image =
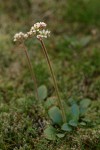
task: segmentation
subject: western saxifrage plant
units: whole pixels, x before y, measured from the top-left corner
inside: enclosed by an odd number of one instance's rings
[[[48,38],[46,37],[50,36],[50,31],[43,29],[46,27],[46,23],[42,22],[38,23],[34,24],[35,25],[31,27],[30,31],[25,34],[21,32],[20,32],[16,34],[15,34],[14,38],[14,42],[24,43],[24,40],[28,38],[29,37],[31,37],[36,36],[37,38],[40,42],[42,47],[43,53],[47,61],[50,71],[54,84],[55,89],[58,99],[58,104],[59,108],[61,108],[62,115],[64,123],[65,121],[66,123],[66,118],[65,113],[63,108],[63,104],[62,104],[58,88],[57,83],[53,69],[51,63],[49,56],[44,43],[43,40],[43,38]],[[24,45],[23,43],[23,46],[27,57],[30,69],[30,71],[31,71],[35,86],[36,96],[38,97],[37,91],[37,87],[35,75],[33,71],[32,70],[31,63],[29,58],[28,53]]]
[[[35,24],[31,27],[30,31],[24,34],[25,33],[20,32],[14,35],[14,42],[18,42],[21,45],[25,52],[27,58],[30,71],[32,75],[32,78],[34,82],[35,89],[36,99],[43,99],[47,98],[47,90],[45,86],[37,87],[37,83],[34,71],[33,70],[32,66],[28,53],[27,49],[24,43],[25,40],[29,38],[36,37],[39,41],[41,45],[44,56],[46,59],[53,81],[57,97],[56,101],[55,99],[51,97],[47,99],[45,103],[46,109],[50,118],[52,121],[52,126],[47,127],[44,131],[45,137],[48,139],[53,140],[57,137],[61,138],[64,137],[66,131],[67,132],[73,130],[71,129],[77,127],[80,117],[83,115],[90,103],[90,100],[86,99],[84,100],[78,105],[75,103],[72,104],[70,110],[68,107],[65,103],[61,100],[57,83],[55,75],[50,59],[46,48],[44,43],[43,38],[46,38],[50,36],[50,31],[45,29],[47,25],[43,22],[40,22]],[[55,128],[56,125],[59,128]]]

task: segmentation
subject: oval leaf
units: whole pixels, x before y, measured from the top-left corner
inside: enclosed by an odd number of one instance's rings
[[[52,106],[56,104],[56,98],[54,97],[50,97],[46,100],[45,104],[45,108],[48,109]]]
[[[85,114],[87,111],[88,106],[91,104],[91,100],[89,99],[83,99],[80,103],[80,114],[81,116],[85,115]]]
[[[73,104],[71,108],[71,111],[73,120],[78,120],[79,118],[79,106],[77,104]]]
[[[39,87],[38,90],[38,95],[40,100],[44,100],[47,96],[47,89],[45,85],[43,85]]]
[[[73,98],[69,98],[68,100],[68,104],[71,105],[75,104],[76,102]]]
[[[56,137],[62,138],[66,135],[63,133],[59,133],[55,135],[58,136]]]
[[[49,115],[54,124],[62,125],[61,124],[63,123],[62,118],[61,112],[59,108],[55,106],[54,106],[50,108],[48,112]]]
[[[86,108],[91,104],[91,100],[89,99],[82,99],[84,100],[80,101],[80,107],[85,108]]]
[[[80,125],[85,126],[86,126],[86,123],[85,122],[81,122]]]
[[[72,131],[72,128],[67,124],[69,123],[64,123],[61,128],[63,131],[70,131],[68,132]]]
[[[44,130],[44,134],[45,138],[51,140],[55,140],[56,138],[56,129],[54,127],[50,126],[48,127]]]
[[[87,111],[87,108],[81,107],[80,108],[80,116],[84,116]]]
[[[74,127],[77,127],[78,123],[76,120],[70,120],[68,124]]]

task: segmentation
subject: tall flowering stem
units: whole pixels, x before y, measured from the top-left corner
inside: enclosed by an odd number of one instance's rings
[[[66,122],[66,117],[65,113],[62,102],[60,96],[58,88],[56,79],[53,69],[49,56],[47,50],[43,41],[42,38],[38,38],[41,44],[42,49],[45,57],[47,61],[50,71],[54,84],[55,89],[58,99],[58,104],[62,112],[63,121]]]
[[[47,61],[50,71],[54,84],[55,89],[58,99],[58,104],[60,109],[61,109],[63,121],[66,122],[66,114],[64,109],[63,106],[60,96],[58,88],[57,83],[53,69],[51,63],[49,56],[44,43],[43,40],[43,38],[46,38],[50,36],[50,32],[49,30],[45,30],[45,29],[47,25],[46,23],[42,22],[38,22],[36,23],[31,27],[30,31],[25,34],[22,32],[16,33],[14,37],[14,42],[21,42],[25,40],[34,36],[36,36],[39,41],[40,41],[44,55]],[[24,44],[24,47],[23,47],[25,51],[25,52],[28,62],[31,74],[32,74],[32,78],[34,82],[35,86],[36,96],[38,100],[38,98],[37,84],[36,80],[34,72],[33,72],[31,63],[28,55],[27,50]]]
[[[32,68],[32,66],[28,52],[26,47],[23,43],[22,45],[22,49],[23,48],[26,56],[29,68],[32,78],[33,82],[34,82],[35,94],[37,101],[39,98],[38,93],[38,89],[36,77],[34,72]]]

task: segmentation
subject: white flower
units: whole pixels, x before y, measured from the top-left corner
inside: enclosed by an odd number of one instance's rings
[[[28,37],[29,36],[32,36],[33,32],[31,31],[27,32]]]
[[[42,29],[44,30],[39,31],[39,34],[37,36],[38,39],[42,38],[46,38],[50,36],[50,31],[46,30]]]
[[[27,39],[28,38],[28,34],[24,34],[24,38]]]
[[[34,23],[34,29],[36,30],[40,28],[40,23],[36,23],[35,25]]]
[[[18,41],[21,42],[28,38],[28,37],[32,37],[33,35],[37,35],[35,36],[39,39],[42,38],[46,38],[50,36],[50,31],[43,29],[48,25],[46,23],[42,22],[38,22],[36,23],[31,27],[30,31],[24,34],[23,32],[16,33],[14,37],[14,42]]]
[[[25,34],[21,32],[17,33],[14,35],[14,42],[23,40],[24,38],[24,36]]]
[[[31,32],[36,33],[36,30],[33,25],[30,30]]]
[[[15,37],[13,41],[16,42],[17,41]]]
[[[37,35],[37,39],[40,39],[44,37],[43,35]]]
[[[46,27],[46,23],[42,22],[39,22],[35,23],[33,27],[31,29],[38,31],[41,29],[45,28]]]
[[[48,25],[46,23],[42,22],[40,22],[40,27],[44,28]]]

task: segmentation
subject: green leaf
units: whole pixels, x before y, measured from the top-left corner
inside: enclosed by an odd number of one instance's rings
[[[73,120],[78,120],[79,118],[79,106],[77,104],[73,104],[71,108],[71,111]]]
[[[44,100],[47,96],[47,89],[45,85],[43,85],[39,87],[38,90],[38,95],[40,100]]]
[[[67,124],[69,123],[64,123],[61,128],[63,131],[70,131],[68,132],[72,131],[72,128]]]
[[[86,126],[86,123],[84,122],[80,122],[80,125],[85,126]]]
[[[89,99],[83,99],[80,103],[80,115],[83,116],[87,111],[88,106],[91,104],[91,100]]]
[[[71,114],[70,108],[67,113],[66,111],[66,118],[67,122],[68,122],[73,119],[72,112]]]
[[[80,116],[84,116],[87,111],[87,108],[81,107],[80,108]]]
[[[78,123],[76,120],[70,120],[68,124],[74,127],[77,127]]]
[[[67,113],[70,109],[70,108],[63,99],[62,101],[63,109],[64,109],[66,113],[67,115]]]
[[[61,112],[59,108],[55,106],[51,107],[48,111],[48,113],[50,117],[54,124],[62,125],[61,124],[63,123],[62,118]]]
[[[44,130],[44,134],[45,138],[51,140],[55,140],[56,138],[56,133],[57,133],[55,128],[51,126],[48,127]]]
[[[91,120],[87,118],[84,118],[81,120],[87,123],[90,123],[91,121]]]
[[[55,135],[58,136],[56,137],[62,138],[66,135],[63,133],[59,133]]]
[[[46,100],[45,104],[45,108],[48,109],[52,106],[55,105],[56,105],[56,98],[54,97],[50,97]]]
[[[75,104],[76,102],[73,98],[69,98],[68,100],[68,104],[71,105]]]
[[[80,101],[80,107],[85,108],[86,108],[91,104],[91,100],[89,99],[82,99],[84,100]]]

